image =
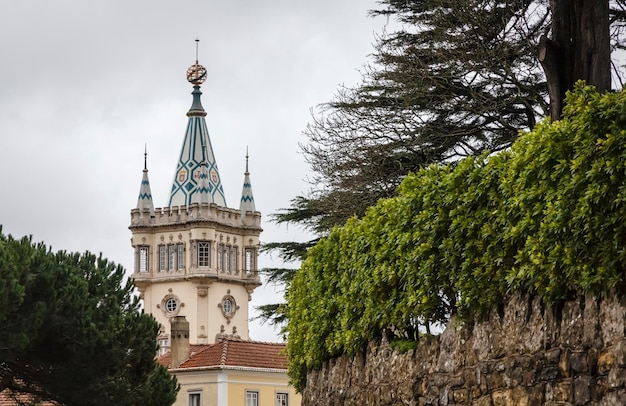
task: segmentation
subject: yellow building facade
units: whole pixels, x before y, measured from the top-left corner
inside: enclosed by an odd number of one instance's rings
[[[302,397],[289,385],[286,376],[286,361],[283,344],[255,342],[226,338],[220,342],[212,345],[192,346],[189,358],[176,368],[169,369],[176,376],[181,387],[175,406],[196,406],[257,405],[278,406],[299,405]],[[170,361],[167,355],[159,360],[165,364]]]

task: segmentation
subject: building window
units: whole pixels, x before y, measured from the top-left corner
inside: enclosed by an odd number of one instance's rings
[[[257,406],[259,405],[258,400],[258,391],[246,391],[246,406]]]
[[[177,247],[177,269],[179,270],[183,270],[184,268],[184,245],[182,244],[178,244]]]
[[[245,251],[245,271],[249,273],[256,271],[256,249],[254,248],[246,248]]]
[[[201,406],[202,404],[202,399],[201,392],[189,392],[188,397],[188,406]]]
[[[168,248],[168,270],[172,270],[176,269],[176,258],[177,260],[176,246],[174,245],[169,245]]]
[[[159,272],[179,270],[184,270],[184,244],[180,243],[179,244],[159,245],[158,251],[159,255]]]
[[[160,337],[158,340],[159,350],[159,354],[160,356],[166,354],[169,350],[170,346],[169,345],[169,341],[168,337]]]
[[[283,393],[280,392],[276,393],[276,401],[275,405],[278,406],[288,406],[288,393]]]
[[[159,272],[163,272],[167,270],[167,255],[166,248],[168,248],[164,245],[159,245]]]
[[[178,315],[181,308],[184,304],[180,300],[178,296],[173,294],[169,294],[164,297],[159,305],[158,305],[166,317],[172,317]]]
[[[178,303],[176,299],[172,297],[171,297],[167,299],[165,303],[165,308],[166,312],[172,313],[176,311],[178,307]]]
[[[237,258],[238,254],[238,248],[226,244],[220,243],[217,250],[217,269],[223,272],[230,273],[237,272],[238,260]]]
[[[223,302],[223,309],[226,314],[231,314],[233,310],[233,304],[231,300],[229,299],[224,299]]]
[[[224,269],[225,269],[227,273],[231,273],[231,248],[230,246],[226,246],[224,250],[224,259],[223,257],[224,265]]]
[[[239,307],[236,303],[235,298],[230,294],[230,290],[228,290],[228,294],[223,297],[221,301],[218,305],[221,309],[224,317],[230,320],[235,314]]]
[[[218,245],[217,258],[217,269],[223,271],[224,269],[224,262],[223,264],[224,259],[224,255],[225,245],[221,243]]]
[[[198,258],[198,267],[210,267],[210,255],[211,243],[207,241],[199,241],[198,244],[197,256]]]
[[[233,246],[232,248],[231,255],[231,269],[236,273],[238,273],[238,248],[237,246]]]
[[[139,246],[138,263],[138,269],[140,273],[145,273],[149,272],[149,247],[145,246],[141,246],[140,248]]]

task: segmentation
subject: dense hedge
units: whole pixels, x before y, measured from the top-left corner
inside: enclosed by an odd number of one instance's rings
[[[288,292],[288,351],[291,381],[302,390],[307,370],[320,366],[323,361],[342,353],[353,354],[362,350],[368,341],[387,331],[412,339],[418,327],[434,322],[444,322],[454,313],[466,319],[482,315],[504,300],[511,291],[523,291],[542,296],[549,304],[578,293],[594,294],[623,285],[626,257],[626,92],[599,95],[593,88],[580,85],[567,98],[563,120],[552,123],[546,120],[529,133],[522,134],[511,150],[492,156],[468,158],[454,164],[431,166],[405,179],[396,198],[382,200],[361,219],[352,219],[343,227],[335,229],[311,249]]]

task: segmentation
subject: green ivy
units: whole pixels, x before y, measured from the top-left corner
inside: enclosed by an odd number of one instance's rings
[[[288,352],[292,382],[299,389],[304,388],[307,371],[340,354],[355,354],[363,351],[368,341],[386,334],[397,340],[414,340],[422,329],[432,323],[446,323],[454,313],[467,320],[481,316],[505,301],[512,292],[525,292],[539,296],[550,303],[578,294],[596,294],[624,285],[626,264],[626,92],[599,94],[592,88],[579,84],[567,98],[563,119],[554,123],[544,120],[531,132],[522,134],[510,150],[491,156],[472,157],[446,165],[434,165],[406,177],[395,198],[381,200],[360,219],[352,218],[345,226],[335,229],[310,250],[288,291]]]

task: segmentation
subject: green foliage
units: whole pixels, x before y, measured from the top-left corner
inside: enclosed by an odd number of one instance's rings
[[[368,341],[390,331],[396,338],[413,339],[421,326],[434,322],[446,323],[454,313],[467,320],[484,315],[515,291],[532,293],[551,303],[579,294],[595,294],[624,286],[626,263],[626,115],[626,92],[599,95],[593,88],[580,85],[568,96],[563,120],[552,123],[543,120],[533,131],[522,135],[511,149],[489,156],[469,157],[455,163],[433,165],[407,177],[400,187],[397,197],[381,200],[360,219],[353,218],[342,227],[335,228],[310,251],[288,290],[287,324],[290,377],[297,388],[303,389],[307,370],[318,367],[326,360],[341,353],[352,354],[362,351]]]
[[[152,317],[141,312],[138,298],[133,295],[133,281],[124,282],[124,269],[90,253],[51,252],[44,244],[33,244],[29,237],[18,240],[0,233],[0,298],[11,298],[0,309],[0,390],[7,388],[19,393],[30,393],[36,398],[55,401],[62,404],[99,405],[124,404],[172,405],[178,389],[175,378],[155,362],[157,344],[158,324]]]
[[[274,222],[300,225],[318,236],[325,236],[333,226],[342,226],[352,216],[362,217],[379,199],[393,197],[405,176],[431,164],[508,149],[521,130],[529,130],[551,110],[548,101],[548,82],[537,56],[539,39],[551,30],[554,39],[553,20],[564,21],[552,12],[550,2],[543,0],[380,0],[370,15],[383,16],[393,22],[376,38],[373,51],[362,73],[362,82],[355,86],[340,88],[333,99],[316,110],[304,133],[308,139],[301,147],[311,170],[311,190],[293,199],[289,208],[281,209],[274,217]],[[626,0],[610,1],[610,38],[612,50],[625,49]],[[593,48],[595,59],[588,55],[577,63],[566,63],[560,57],[558,66],[564,70],[575,67],[584,69],[591,63],[609,64],[609,55],[597,55],[598,48]],[[623,83],[620,62],[614,59],[614,83]],[[561,11],[580,13],[585,8],[561,6]],[[580,39],[575,35],[564,51]],[[563,28],[573,28],[572,24],[556,24]],[[287,247],[276,247],[279,252]]]
[[[417,349],[418,342],[414,340],[398,339],[396,339],[391,342],[390,341],[390,346],[393,350],[398,352],[401,353],[405,353],[411,350],[413,350]]]

